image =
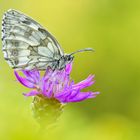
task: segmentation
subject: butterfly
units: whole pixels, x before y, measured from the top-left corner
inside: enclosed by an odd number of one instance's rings
[[[18,11],[11,9],[10,9],[3,15],[2,26],[2,46],[3,44],[2,50],[4,54],[4,58],[13,69],[20,70],[31,70],[35,69],[40,70],[45,70],[49,67],[54,70],[57,69],[64,69],[67,64],[72,62],[74,57],[73,54],[78,53],[76,52],[91,51],[94,49],[90,48],[86,48],[82,50],[79,50],[70,54],[65,54],[56,39],[47,30],[34,20]]]

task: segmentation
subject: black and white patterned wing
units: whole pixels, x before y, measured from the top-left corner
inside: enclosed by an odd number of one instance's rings
[[[60,46],[54,37],[45,29],[38,23],[29,17],[17,11],[13,10],[9,10],[4,14],[2,24],[2,38],[3,48],[2,48],[4,55],[4,57],[12,68],[19,70],[33,70],[31,69],[45,70],[49,65],[51,68],[55,68],[56,62],[56,60],[60,59],[60,57],[64,55],[64,54]]]

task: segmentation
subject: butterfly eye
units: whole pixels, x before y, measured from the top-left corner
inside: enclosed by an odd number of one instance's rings
[[[71,59],[71,57],[68,57],[67,60],[70,61]]]

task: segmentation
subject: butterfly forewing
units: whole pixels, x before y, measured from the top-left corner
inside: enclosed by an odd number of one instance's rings
[[[2,24],[2,38],[3,48],[2,48],[4,55],[4,57],[12,68],[20,70],[24,69],[25,70],[30,70],[34,69],[43,70],[47,68],[49,66],[53,68],[57,62],[55,61],[60,59],[64,54],[60,46],[54,37],[45,29],[38,23],[29,17],[17,11],[13,10],[9,10],[4,14]]]

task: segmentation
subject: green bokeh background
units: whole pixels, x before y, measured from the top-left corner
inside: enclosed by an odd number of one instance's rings
[[[30,105],[32,98],[24,98],[21,93],[28,91],[28,90],[16,82],[13,74],[13,70],[9,67],[3,58],[2,52],[0,52],[0,132],[0,140],[69,140],[140,140],[140,38],[140,0],[73,0],[69,1],[63,0],[15,0],[0,0],[0,19],[3,13],[10,8],[19,10],[31,16],[49,30],[57,39],[65,51],[66,52],[70,52],[87,47],[92,47],[96,50],[95,53],[85,53],[76,55],[73,66],[72,77],[77,82],[85,78],[90,74],[96,74],[96,84],[87,90],[99,91],[102,93],[96,97],[98,98],[88,100],[78,103],[68,104],[57,125],[54,130],[45,132],[44,134],[38,131],[39,127],[35,120],[32,117],[30,109]]]

